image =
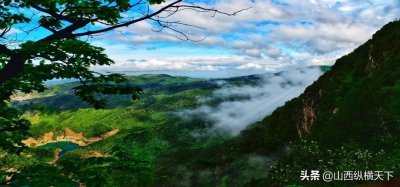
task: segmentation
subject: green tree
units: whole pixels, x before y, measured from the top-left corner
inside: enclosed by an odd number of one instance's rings
[[[101,108],[105,106],[105,102],[102,96],[106,94],[131,94],[133,99],[137,99],[142,89],[126,83],[126,79],[120,74],[111,74],[105,75],[90,70],[89,67],[97,65],[104,66],[114,64],[113,60],[107,57],[103,48],[93,46],[86,39],[119,28],[128,26],[141,21],[152,21],[155,30],[168,29],[175,31],[178,38],[185,40],[192,40],[185,33],[177,29],[176,25],[188,26],[192,25],[177,21],[169,21],[168,18],[180,11],[185,10],[200,12],[212,12],[217,14],[234,15],[239,12],[227,13],[211,8],[199,6],[194,3],[186,2],[179,0],[165,2],[163,0],[37,0],[2,0],[0,4],[0,128],[1,138],[0,148],[17,153],[22,147],[20,141],[28,135],[29,122],[20,118],[21,112],[11,108],[8,102],[13,94],[17,92],[29,93],[33,91],[43,92],[46,88],[44,81],[59,78],[78,79],[82,84],[74,88],[74,93],[83,100],[91,104],[96,108]],[[28,36],[23,39],[15,38],[10,32],[17,26],[27,29],[22,31]],[[165,3],[159,8],[154,10],[148,5]],[[27,37],[39,32],[42,38]]]

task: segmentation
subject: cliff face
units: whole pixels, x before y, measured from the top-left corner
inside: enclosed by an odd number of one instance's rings
[[[316,103],[317,103],[317,98],[312,99],[311,97],[307,97],[302,99],[302,106],[300,111],[298,111],[298,119],[296,123],[296,127],[298,135],[300,138],[311,132],[310,131],[312,126],[317,116],[317,109],[318,107]]]

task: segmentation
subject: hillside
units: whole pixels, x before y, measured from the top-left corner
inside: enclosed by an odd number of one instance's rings
[[[140,126],[153,126],[158,123],[158,119],[165,119],[170,118],[168,113],[172,112],[176,110],[194,108],[198,107],[197,98],[209,96],[213,91],[223,87],[217,83],[222,81],[229,85],[235,86],[250,85],[254,85],[262,79],[262,75],[254,75],[242,77],[237,77],[229,79],[197,79],[185,77],[175,77],[167,75],[144,75],[127,77],[131,84],[140,86],[145,90],[139,101],[134,101],[128,96],[105,96],[108,102],[107,107],[103,110],[95,110],[87,103],[81,100],[71,92],[71,88],[78,86],[77,82],[68,83],[51,86],[48,90],[43,93],[35,93],[30,95],[30,99],[22,100],[15,100],[14,105],[29,111],[25,116],[34,124],[30,131],[34,137],[38,137],[47,132],[61,133],[66,128],[85,133],[88,137],[99,135],[115,128],[124,129],[129,129]],[[213,99],[208,102],[217,105],[224,100],[217,99]],[[236,98],[236,100],[244,99],[246,98]]]
[[[331,183],[320,181],[300,181],[300,171],[304,170],[339,171],[394,171],[395,178],[399,176],[400,168],[398,156],[400,152],[399,140],[400,136],[400,52],[400,20],[387,24],[368,41],[349,54],[337,60],[334,66],[317,81],[306,89],[301,96],[288,102],[263,120],[244,131],[238,136],[224,143],[206,148],[179,150],[171,157],[160,159],[162,163],[169,165],[159,170],[160,175],[167,176],[158,182],[176,184],[176,180],[183,177],[182,171],[186,171],[187,181],[178,184],[196,184],[202,186],[210,185],[233,186],[282,186],[292,184],[311,186],[344,186],[375,182],[380,181],[335,181]],[[178,165],[179,170],[173,169],[171,165]]]
[[[154,183],[162,177],[156,173],[161,167],[170,166],[160,164],[159,159],[165,155],[171,156],[172,151],[219,145],[231,137],[222,132],[199,136],[195,133],[210,131],[214,125],[214,121],[205,114],[195,115],[188,118],[178,114],[184,110],[195,111],[204,106],[215,107],[225,104],[237,102],[241,103],[252,102],[252,96],[247,93],[248,89],[261,89],[271,79],[280,79],[275,84],[279,87],[296,88],[296,92],[300,93],[308,84],[293,82],[293,78],[284,77],[292,73],[310,78],[306,72],[312,73],[314,80],[321,74],[322,68],[312,67],[273,74],[254,75],[224,79],[197,79],[185,77],[174,77],[166,75],[144,75],[127,77],[131,84],[141,86],[145,92],[139,101],[132,101],[129,96],[107,96],[108,104],[106,109],[96,110],[80,100],[70,92],[71,88],[79,84],[75,82],[51,85],[48,90],[43,93],[37,93],[17,96],[13,104],[28,111],[23,116],[31,121],[32,125],[30,129],[31,137],[22,142],[31,147],[20,156],[8,155],[0,159],[3,166],[0,170],[13,177],[11,184],[36,186],[51,185],[55,183],[67,186],[76,186],[80,184],[91,186],[105,185],[110,186],[146,186]],[[265,100],[274,96],[267,89],[255,95],[262,95]],[[281,97],[282,104],[286,99]]]

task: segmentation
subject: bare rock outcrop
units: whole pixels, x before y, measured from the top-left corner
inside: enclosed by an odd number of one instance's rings
[[[55,142],[66,141],[72,142],[77,144],[80,146],[86,146],[91,144],[105,139],[118,133],[120,129],[115,129],[111,131],[105,133],[97,137],[86,138],[83,132],[75,132],[69,128],[65,128],[63,133],[62,134],[55,137],[53,132],[48,132],[43,134],[41,137],[37,138],[30,137],[22,141],[25,145],[32,147],[37,147],[46,144]]]

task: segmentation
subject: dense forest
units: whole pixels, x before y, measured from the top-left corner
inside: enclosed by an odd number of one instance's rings
[[[49,89],[42,93],[22,94],[15,95],[13,99],[14,107],[27,111],[24,115],[32,124],[29,132],[31,137],[23,142],[30,147],[19,155],[9,154],[2,159],[4,166],[4,177],[11,176],[12,180],[9,184],[37,186],[59,184],[67,186],[74,186],[82,184],[93,186],[101,185],[112,186],[148,185],[157,184],[156,180],[162,174],[157,172],[163,167],[161,158],[173,156],[174,152],[220,144],[232,136],[218,131],[200,136],[195,136],[195,132],[200,132],[206,129],[214,131],[211,127],[213,122],[209,119],[197,114],[188,119],[182,118],[179,112],[185,110],[193,110],[203,105],[216,106],[227,101],[245,101],[249,99],[246,93],[230,95],[226,97],[212,97],[213,93],[224,88],[257,87],[263,79],[281,76],[283,72],[275,74],[255,75],[222,79],[203,79],[184,77],[175,77],[167,75],[153,75],[127,76],[129,81],[142,87],[144,91],[140,100],[134,101],[128,96],[107,96],[107,108],[99,110],[94,109],[91,105],[75,96],[71,89],[81,83],[75,81],[59,84],[49,85]],[[309,67],[316,72],[328,71],[329,67]],[[198,101],[202,99],[207,98],[206,103]],[[294,70],[299,73],[304,70]],[[289,85],[291,82],[282,82]]]

